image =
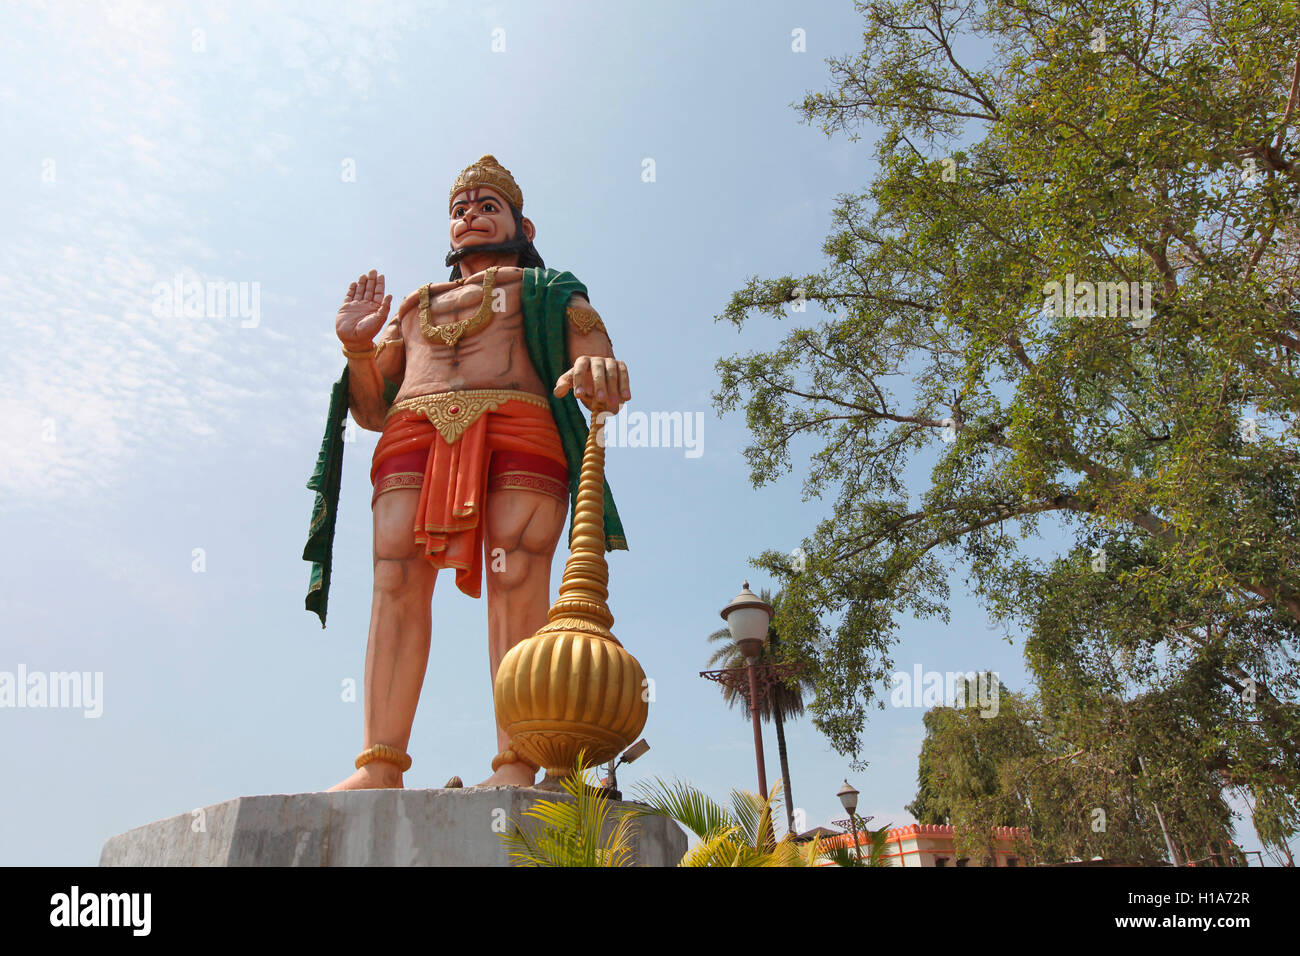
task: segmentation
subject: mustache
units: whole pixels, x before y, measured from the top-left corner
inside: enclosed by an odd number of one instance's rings
[[[522,237],[497,243],[467,246],[451,250],[445,258],[445,265],[449,267],[453,266],[466,256],[471,254],[504,252],[508,253],[523,252],[531,244],[528,239]]]

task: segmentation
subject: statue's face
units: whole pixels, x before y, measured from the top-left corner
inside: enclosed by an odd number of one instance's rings
[[[453,249],[471,246],[505,242],[515,238],[515,220],[507,202],[495,189],[484,187],[465,189],[457,194],[452,205],[449,224],[451,245]]]

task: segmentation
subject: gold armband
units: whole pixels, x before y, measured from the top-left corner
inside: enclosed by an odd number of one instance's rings
[[[583,334],[587,334],[597,329],[604,332],[608,338],[608,332],[598,312],[593,309],[580,306],[568,306],[566,310],[566,315],[578,331]]]

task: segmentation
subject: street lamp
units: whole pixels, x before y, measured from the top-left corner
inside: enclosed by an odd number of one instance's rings
[[[755,666],[758,656],[766,642],[770,621],[775,610],[751,591],[746,580],[742,589],[720,613],[726,624],[737,647],[747,660],[749,687],[749,700],[752,718],[760,796],[768,798],[759,711],[760,703]]]
[[[859,863],[863,862],[856,818],[859,792],[850,785],[846,778],[842,788],[838,791],[837,795],[843,807],[849,816],[850,827],[853,833],[853,837]]]

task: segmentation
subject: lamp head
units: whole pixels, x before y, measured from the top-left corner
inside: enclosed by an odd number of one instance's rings
[[[746,658],[757,657],[766,641],[770,621],[774,613],[774,609],[751,591],[746,580],[741,590],[721,612],[721,616],[726,622],[733,640]]]
[[[650,746],[645,738],[641,738],[624,752],[618,760],[622,763],[631,763],[650,750]]]
[[[842,788],[838,791],[837,796],[846,812],[852,817],[855,814],[858,803],[859,792],[848,784],[846,779]]]

